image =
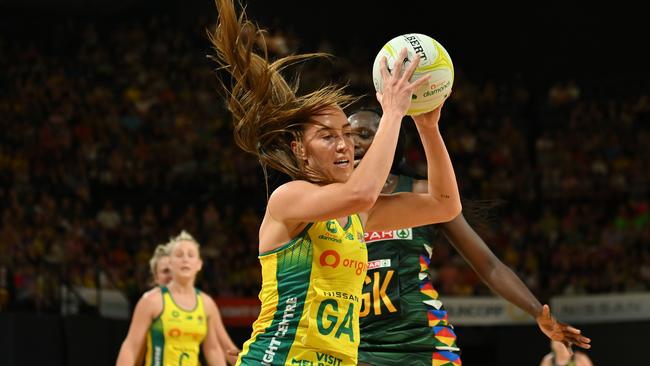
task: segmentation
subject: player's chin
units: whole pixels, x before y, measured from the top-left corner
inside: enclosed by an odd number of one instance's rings
[[[335,169],[338,171],[333,172],[332,176],[333,176],[335,181],[343,183],[347,181],[350,177],[354,169],[354,167],[351,163],[346,169]]]

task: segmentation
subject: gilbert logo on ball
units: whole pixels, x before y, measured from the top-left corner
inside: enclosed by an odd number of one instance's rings
[[[382,91],[383,84],[380,69],[381,57],[386,57],[389,71],[394,69],[394,62],[403,48],[407,48],[407,57],[403,61],[407,67],[416,54],[420,55],[420,62],[411,79],[412,81],[429,74],[431,75],[429,81],[416,90],[412,97],[411,104],[407,114],[412,116],[428,112],[438,107],[445,99],[451,91],[454,79],[454,71],[452,61],[448,53],[442,45],[433,38],[423,34],[411,33],[398,36],[386,43],[378,53],[373,64],[373,80],[375,88],[378,92]]]

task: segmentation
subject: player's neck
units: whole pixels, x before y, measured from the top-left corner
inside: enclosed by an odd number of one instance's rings
[[[176,293],[183,294],[194,292],[194,282],[190,280],[176,279],[175,279],[167,285],[171,292],[172,291]]]

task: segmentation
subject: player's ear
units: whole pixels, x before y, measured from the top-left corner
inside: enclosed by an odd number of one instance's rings
[[[295,156],[300,160],[306,160],[306,156],[305,152],[304,147],[301,141],[296,140],[292,140],[290,146],[291,144],[291,149]]]

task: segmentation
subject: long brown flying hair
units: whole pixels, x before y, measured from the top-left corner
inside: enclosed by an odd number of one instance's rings
[[[302,96],[297,95],[299,76],[295,75],[294,82],[291,86],[281,73],[291,66],[308,60],[330,56],[323,53],[314,53],[291,55],[270,62],[264,40],[265,31],[247,19],[244,8],[238,17],[232,0],[215,0],[218,13],[217,28],[207,33],[216,53],[211,57],[219,66],[219,70],[225,70],[230,76],[230,86],[220,78],[221,85],[226,96],[228,108],[234,119],[234,135],[237,145],[245,151],[256,155],[265,169],[267,165],[295,179],[307,180],[313,182],[328,182],[327,178],[307,167],[296,157],[291,148],[291,141],[302,142],[302,132],[306,124],[313,123],[313,116],[326,113],[332,107],[345,108],[357,99],[344,93],[344,88],[329,84],[322,88]]]

